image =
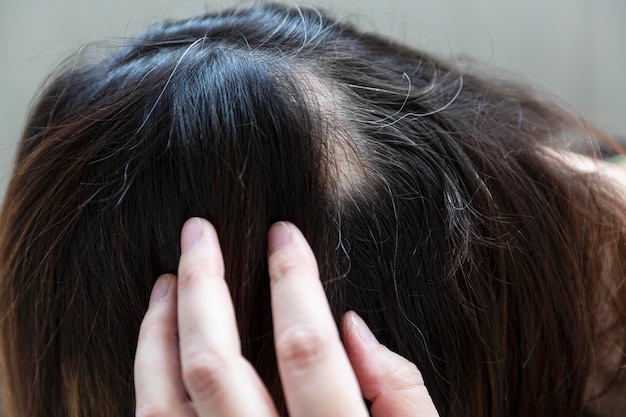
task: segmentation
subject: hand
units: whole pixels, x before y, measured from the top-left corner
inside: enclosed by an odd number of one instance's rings
[[[196,218],[186,222],[181,235],[181,256],[177,281],[173,275],[160,276],[153,290],[149,307],[141,326],[135,363],[136,417],[222,417],[277,417],[276,409],[260,378],[247,360],[242,357],[234,310],[224,275],[223,259],[215,230],[207,221]],[[415,365],[379,344],[362,320],[353,311],[345,314],[342,325],[346,351],[342,345],[321,284],[314,255],[300,231],[293,224],[277,223],[269,231],[269,267],[275,342],[279,371],[290,417],[365,417],[369,415],[362,397],[371,401],[372,416],[383,417],[436,417],[437,413]]]

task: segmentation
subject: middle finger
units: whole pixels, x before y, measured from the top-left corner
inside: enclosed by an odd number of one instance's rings
[[[240,343],[233,305],[227,285],[224,279],[224,265],[217,235],[212,225],[205,220],[194,218],[186,223],[181,234],[181,247],[182,251],[179,267],[178,292],[178,319],[182,373],[183,381],[199,417],[228,416],[237,417],[244,416],[275,417],[276,413],[267,391],[253,368],[241,355]]]

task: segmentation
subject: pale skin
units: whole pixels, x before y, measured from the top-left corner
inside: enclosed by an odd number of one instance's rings
[[[223,260],[215,228],[206,220],[195,218],[186,222],[181,233],[181,257],[177,276],[162,275],[154,286],[149,307],[141,326],[135,363],[136,417],[278,417],[274,404],[257,373],[242,355],[233,306],[224,276]],[[416,366],[380,344],[360,317],[353,312],[347,312],[342,319],[342,343],[321,284],[315,258],[305,238],[293,224],[281,222],[272,226],[268,233],[269,267],[275,346],[280,376],[290,417],[369,417],[363,398],[371,401],[371,415],[375,417],[438,417],[437,412]]]

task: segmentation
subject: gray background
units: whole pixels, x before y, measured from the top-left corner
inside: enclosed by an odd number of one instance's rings
[[[626,0],[382,0],[352,0],[322,1],[309,0],[301,3],[325,8],[369,31],[376,31],[445,57],[463,53],[505,70],[506,74],[537,85],[561,100],[561,104],[580,114],[612,135],[626,139]],[[165,18],[181,18],[193,16],[207,10],[214,10],[243,3],[238,1],[164,0],[0,0],[0,198],[2,198],[10,173],[13,156],[30,100],[45,77],[59,62],[84,44],[102,40],[118,43],[147,25]]]

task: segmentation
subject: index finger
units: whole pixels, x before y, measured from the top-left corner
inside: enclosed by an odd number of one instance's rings
[[[305,238],[294,225],[282,222],[273,225],[269,232],[269,269],[271,284],[272,307],[276,353],[281,379],[290,417],[325,417],[330,415],[340,417],[368,416],[357,381],[342,344],[320,280],[315,257]]]

